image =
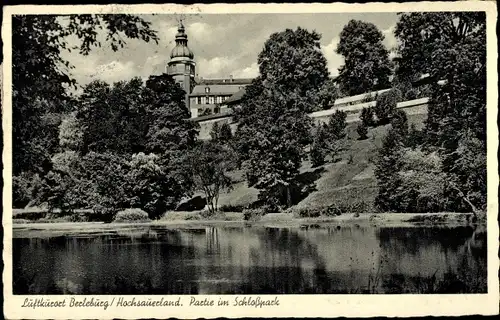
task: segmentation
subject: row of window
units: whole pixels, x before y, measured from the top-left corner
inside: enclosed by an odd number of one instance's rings
[[[198,108],[198,117],[203,116],[215,114],[219,114],[220,113],[220,109],[219,107],[215,107],[212,111],[210,108],[202,109],[204,108]]]
[[[194,73],[194,66],[193,66],[186,64],[177,64],[169,66],[168,67],[168,72],[166,72],[170,74],[177,73]]]
[[[230,97],[228,96],[210,96],[208,97],[204,96],[200,96],[195,98],[195,103],[200,105],[201,104],[219,104],[225,101]]]
[[[205,87],[205,93],[210,93],[210,87]],[[239,86],[238,89],[241,90],[245,87],[242,86]]]

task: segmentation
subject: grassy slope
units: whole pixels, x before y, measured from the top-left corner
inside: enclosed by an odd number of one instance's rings
[[[340,161],[326,164],[322,173],[316,183],[316,189],[295,206],[299,208],[310,208],[327,206],[339,202],[352,204],[361,201],[371,206],[377,193],[377,186],[374,174],[374,164],[377,154],[377,149],[382,145],[382,141],[388,130],[388,125],[375,128],[370,128],[367,140],[357,140],[356,123],[349,123],[347,129],[349,140],[348,148],[339,155]],[[233,177],[236,181],[233,190],[220,195],[219,205],[247,205],[257,200],[258,190],[247,187],[241,172],[235,172]],[[422,126],[425,114],[408,115],[410,124],[414,123],[418,128]],[[309,161],[304,161],[300,172],[313,171]]]

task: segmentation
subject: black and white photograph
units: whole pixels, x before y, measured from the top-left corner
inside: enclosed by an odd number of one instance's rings
[[[44,307],[43,297],[73,301],[85,295],[93,308],[110,296],[109,308],[116,307],[126,318],[128,302],[145,307],[156,298],[165,306],[209,307],[208,296],[220,306],[253,306],[257,309],[288,308],[283,297],[385,297],[461,297],[497,297],[484,311],[498,310],[498,279],[491,279],[498,269],[498,230],[495,224],[498,216],[497,111],[496,65],[495,4],[475,3],[477,9],[461,5],[464,10],[391,10],[363,10],[363,5],[345,11],[303,10],[267,10],[264,4],[258,11],[205,9],[146,10],[118,5],[71,12],[71,6],[60,6],[61,10],[13,10],[4,16],[2,32],[4,43],[2,120],[4,131],[4,229],[9,229],[5,239],[4,264],[9,259],[7,289],[22,312],[56,312]],[[70,311],[73,317],[81,314],[81,309]]]

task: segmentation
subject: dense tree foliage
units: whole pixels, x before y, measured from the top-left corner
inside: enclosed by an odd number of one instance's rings
[[[231,141],[233,137],[233,133],[230,124],[226,122],[225,122],[221,125],[220,130],[218,136],[218,140],[222,142],[223,143],[227,143]]]
[[[229,143],[232,139],[233,135],[230,125],[226,121],[219,125],[219,122],[215,122],[212,127],[210,134],[212,140],[225,144]]]
[[[258,58],[260,75],[249,87],[243,99],[241,109],[237,111],[236,118],[239,122],[236,137],[238,150],[247,170],[249,181],[262,191],[260,195],[262,201],[275,208],[292,205],[291,190],[295,185],[302,159],[305,155],[305,148],[311,141],[311,132],[312,123],[307,113],[315,109],[319,101],[319,90],[328,78],[328,72],[326,68],[326,60],[320,50],[320,34],[300,28],[294,30],[288,29],[282,32],[271,34]]]
[[[61,50],[76,50],[85,55],[95,46],[100,46],[97,29],[104,29],[113,50],[117,50],[124,45],[124,38],[137,38],[148,41],[159,39],[151,28],[149,23],[135,16],[118,14],[108,14],[104,15],[73,15],[65,16],[43,15],[17,15],[12,18],[12,43],[13,123],[13,175],[23,172],[47,172],[50,168],[50,156],[57,148],[58,127],[60,123],[60,114],[71,110],[71,100],[66,89],[75,83],[69,73],[71,65],[61,57]],[[80,41],[77,45],[71,46],[68,41],[68,36],[73,36]]]
[[[189,115],[184,105],[184,93],[169,75],[151,76],[145,84],[138,78],[116,83],[112,86],[100,81],[94,81],[85,87],[81,96],[75,103],[77,111],[67,115],[61,123],[58,136],[61,152],[54,154],[50,160],[50,168],[47,175],[42,176],[42,187],[38,186],[37,175],[32,178],[25,174],[22,179],[15,179],[19,195],[15,195],[16,205],[25,206],[31,199],[35,204],[46,203],[51,207],[70,211],[75,208],[96,208],[110,216],[106,220],[112,219],[113,215],[121,208],[138,206],[143,209],[153,218],[159,217],[168,209],[173,209],[181,199],[192,191],[192,180],[186,170],[184,159],[185,151],[193,147],[196,139],[197,131],[195,124],[189,121]],[[32,194],[38,189],[38,195]]]
[[[266,94],[252,101],[256,106],[254,116],[256,121],[249,125],[239,125],[237,135],[239,150],[249,152],[242,155],[248,172],[256,179],[255,187],[262,190],[261,197],[271,206],[290,205],[291,201],[289,193],[299,172],[301,161],[305,154],[304,148],[310,143],[311,120],[302,109],[291,104],[301,103],[297,101],[280,101],[275,97],[270,96],[271,93],[266,90]]]
[[[405,139],[405,145],[407,145],[410,137],[408,136],[409,130],[408,120],[406,112],[402,110],[395,110],[392,116],[391,123],[392,129],[400,136],[404,137]]]
[[[320,95],[319,91],[324,85],[328,88],[332,86],[331,82],[328,82],[328,71],[326,67],[327,62],[320,48],[320,43],[321,35],[314,31],[311,32],[305,29],[299,27],[295,30],[287,29],[282,32],[273,33],[265,43],[262,51],[258,57],[259,70],[262,82],[265,87],[272,90],[274,95],[278,95],[282,97],[288,95],[292,95],[291,99],[298,99],[300,98],[308,102],[302,104],[306,112],[310,112],[324,101],[328,103],[331,99],[326,96],[326,94]]]
[[[145,154],[141,152],[133,155],[129,163],[130,171],[124,175],[128,179],[127,183],[130,185],[128,196],[130,200],[130,207],[140,208],[147,212],[150,218],[154,219],[160,217],[169,209],[174,209],[182,198],[190,193],[191,184],[187,185],[186,176],[185,171],[182,171],[180,166],[166,162],[161,156],[153,153]]]
[[[145,107],[148,116],[149,126],[147,133],[146,151],[152,152],[160,154],[183,151],[193,146],[197,136],[197,129],[195,124],[189,121],[190,115],[189,111],[186,107],[184,101],[185,93],[175,82],[171,76],[165,74],[158,76],[151,76],[146,82],[145,92],[143,92]]]
[[[85,155],[80,155],[73,151],[66,151],[53,155],[52,160],[53,168],[43,179],[39,196],[34,200],[47,203],[49,209],[61,209],[63,214],[71,212],[75,209],[101,207],[111,209],[107,212],[112,215],[120,208],[129,206],[126,190],[126,181],[125,174],[128,170],[127,161],[111,153],[99,153],[91,152]],[[111,215],[104,220],[113,220]]]
[[[436,151],[442,159],[442,168],[456,193],[448,196],[455,198],[454,210],[471,210],[484,209],[486,204],[486,58],[486,27],[485,14],[478,12],[451,12],[447,13],[421,13],[401,14],[395,31],[400,43],[399,49],[398,74],[406,76],[416,70],[427,75],[430,80],[430,101],[428,111],[428,116],[424,130],[424,147],[431,152]],[[469,154],[476,154],[474,159],[468,157]]]
[[[343,29],[340,35],[340,41],[337,47],[336,52],[344,57],[344,65],[339,68],[339,74],[338,81],[340,85],[340,90],[347,95],[354,95],[376,90],[384,89],[390,86],[389,76],[391,75],[392,66],[389,57],[389,53],[383,44],[384,36],[380,30],[373,24],[357,20],[351,20]]]
[[[62,119],[61,123],[59,127],[59,145],[62,150],[68,150],[77,151],[83,149],[83,133],[82,126],[76,116],[76,112],[72,112]]]
[[[123,39],[134,38],[150,41],[157,41],[157,37],[149,23],[135,16],[118,14],[109,14],[105,15],[71,15],[65,16],[43,15],[21,15],[13,16],[12,21],[13,36],[12,40],[13,130],[13,143],[14,205],[28,204],[21,198],[26,197],[25,189],[18,190],[18,186],[37,185],[36,181],[46,176],[52,169],[52,155],[60,150],[78,150],[83,147],[83,137],[79,127],[74,118],[61,123],[66,114],[76,109],[76,102],[68,92],[68,87],[77,85],[70,75],[71,65],[61,57],[62,51],[77,50],[85,56],[93,47],[102,45],[97,39],[98,28],[107,33],[107,40],[115,51],[125,44]],[[48,177],[50,182],[67,179],[63,174],[54,172]],[[69,44],[69,37],[78,40],[74,46]],[[30,194],[30,200],[38,198]],[[38,188],[30,188],[30,192]]]

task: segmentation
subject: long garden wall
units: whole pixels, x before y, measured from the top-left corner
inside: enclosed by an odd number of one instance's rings
[[[361,110],[365,107],[372,107],[376,105],[376,101],[371,101],[369,102],[365,102],[354,104],[344,103],[337,103],[330,109],[311,113],[309,116],[315,120],[315,124],[327,122],[330,117],[335,111],[340,110],[347,112],[347,117],[346,121],[349,123],[359,121],[359,117]],[[220,125],[225,122],[229,122],[234,133],[237,124],[232,122],[232,117],[228,115],[226,116],[217,118],[198,121],[200,128],[198,139],[203,140],[210,139],[210,132],[214,123],[218,121]],[[401,102],[397,104],[397,108],[406,111],[409,115],[416,114],[423,114],[427,113],[428,98],[422,98]],[[344,101],[338,99],[342,102]]]

